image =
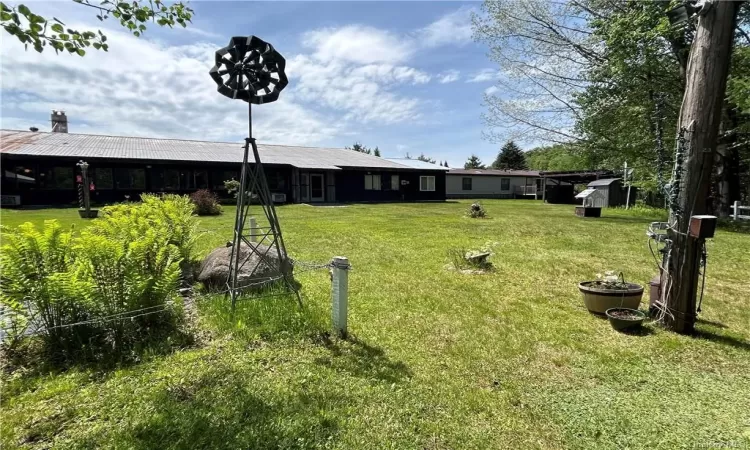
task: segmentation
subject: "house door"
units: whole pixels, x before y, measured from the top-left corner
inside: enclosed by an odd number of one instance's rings
[[[322,202],[325,200],[324,195],[324,176],[321,174],[310,174],[310,197],[312,202]]]

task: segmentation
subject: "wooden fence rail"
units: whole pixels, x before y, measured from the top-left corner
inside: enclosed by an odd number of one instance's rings
[[[750,206],[743,206],[739,204],[739,201],[735,201],[732,207],[733,212],[732,216],[734,220],[738,220],[741,219],[750,220],[750,215],[744,215],[740,214],[740,211],[744,210],[746,211],[750,211]]]

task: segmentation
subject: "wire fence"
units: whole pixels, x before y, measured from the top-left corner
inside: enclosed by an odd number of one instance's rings
[[[174,311],[176,305],[174,301],[168,301],[162,304],[130,310],[74,322],[48,327],[38,321],[37,316],[34,311],[27,309],[25,316],[27,321],[26,329],[21,335],[31,336],[47,333],[53,330],[69,328],[86,325],[99,325],[111,322],[133,320],[137,318]],[[256,299],[288,296],[291,292],[274,292],[272,288],[286,277],[282,274],[273,276],[261,277],[250,283],[243,284],[238,290],[244,293],[252,290],[255,295],[246,298]],[[310,262],[287,258],[294,269],[293,275],[297,275],[318,270],[331,270],[334,266],[332,261],[326,263]],[[0,307],[0,343],[5,341],[8,335],[7,331],[12,324],[11,312],[4,308]],[[217,296],[230,293],[230,288],[218,291],[211,291],[207,293]]]

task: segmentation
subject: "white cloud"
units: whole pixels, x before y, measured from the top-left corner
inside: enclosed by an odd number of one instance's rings
[[[486,68],[481,70],[477,72],[466,81],[470,83],[491,81],[497,79],[499,75],[497,69]]]
[[[487,95],[493,95],[499,91],[499,88],[496,86],[492,86],[484,90],[484,93]]]
[[[471,16],[473,9],[464,7],[443,16],[434,22],[421,29],[416,32],[417,41],[423,46],[432,47],[447,45],[464,44],[470,42],[472,37]]]
[[[84,58],[64,54],[25,52],[15,39],[3,39],[0,45],[3,56],[0,72],[2,96],[2,126],[25,129],[32,125],[48,130],[47,118],[50,109],[64,109],[68,113],[71,132],[82,132],[214,140],[234,140],[245,135],[247,127],[246,104],[220,96],[208,73],[216,50],[227,42],[200,42],[189,45],[172,45],[149,35],[139,39],[116,27],[102,29],[108,36],[109,52],[89,50]],[[390,124],[420,118],[427,103],[401,87],[422,85],[434,79],[441,83],[455,82],[459,77],[458,70],[449,70],[435,76],[405,64],[415,53],[429,47],[467,42],[468,9],[460,9],[411,34],[401,35],[367,26],[347,26],[314,30],[301,34],[304,54],[287,55],[290,84],[276,103],[253,108],[254,134],[264,142],[312,145],[350,134],[352,129],[371,123]],[[190,28],[179,33],[212,40],[217,36],[209,31]],[[87,29],[92,26],[71,21],[69,26]],[[27,122],[23,116],[36,118]]]
[[[89,51],[84,58],[63,54],[26,52],[18,48],[19,43],[11,39],[4,39],[1,46],[4,61],[0,70],[2,81],[4,124],[19,124],[18,116],[25,114],[46,118],[51,109],[65,109],[69,117],[71,132],[80,131],[141,136],[170,137],[215,140],[234,140],[247,133],[247,104],[225,98],[216,92],[216,86],[208,74],[216,44],[201,43],[185,46],[173,46],[134,37],[118,30],[107,30],[110,52]],[[314,144],[341,134],[345,128],[342,123],[306,108],[285,92],[277,103],[254,108],[254,135],[263,142]],[[23,129],[33,125],[47,129],[38,123],[28,123]]]
[[[314,51],[314,56],[319,60],[324,62],[333,61],[343,61],[360,64],[383,63],[399,63],[405,61],[414,52],[409,42],[405,41],[393,33],[367,26],[351,25],[338,28],[325,28],[308,32],[303,35],[303,44]]]
[[[437,75],[438,83],[444,84],[454,82],[458,80],[460,76],[460,72],[457,70],[449,70]]]

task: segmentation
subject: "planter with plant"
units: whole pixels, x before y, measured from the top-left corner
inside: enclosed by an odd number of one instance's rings
[[[614,329],[620,331],[632,329],[640,327],[646,317],[645,313],[636,309],[622,308],[619,307],[606,310],[605,314]]]
[[[584,281],[579,284],[579,289],[583,296],[584,304],[591,313],[604,314],[609,308],[622,308],[637,309],[640,304],[643,293],[643,286],[633,283],[626,282],[622,273],[618,275],[612,271],[607,271],[604,275],[598,274],[597,280],[589,281]]]

